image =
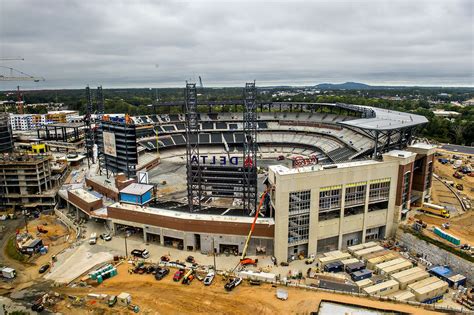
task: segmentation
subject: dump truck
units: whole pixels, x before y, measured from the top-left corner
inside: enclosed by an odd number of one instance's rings
[[[423,205],[420,209],[421,212],[429,213],[432,214],[446,218],[449,218],[450,216],[449,211],[443,206],[438,205],[429,203],[423,203]]]

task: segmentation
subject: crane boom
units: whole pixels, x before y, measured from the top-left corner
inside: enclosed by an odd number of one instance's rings
[[[260,210],[262,206],[266,196],[268,193],[268,191],[265,191],[262,195],[258,206],[256,211],[255,216],[248,235],[244,248],[242,252],[241,260],[243,260],[245,258],[247,249],[253,232],[260,212]]]
[[[35,82],[44,81],[46,80],[42,77],[36,77],[28,74],[16,69],[12,68],[13,67],[0,66],[0,68],[8,69],[10,71],[10,75],[6,75],[0,74],[0,81],[33,81]]]

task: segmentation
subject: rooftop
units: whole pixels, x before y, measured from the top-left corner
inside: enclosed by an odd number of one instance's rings
[[[89,192],[81,188],[78,189],[70,190],[69,191],[69,192],[84,200],[85,202],[90,203],[100,200],[102,200],[101,199]]]
[[[111,205],[110,208],[115,208],[122,209],[163,216],[174,218],[191,220],[214,221],[228,222],[243,223],[251,224],[253,221],[253,217],[243,216],[217,215],[194,213],[176,211],[164,209],[150,207],[144,206],[144,207],[136,205],[117,202]],[[274,225],[275,223],[273,218],[258,218],[256,223],[261,224]]]
[[[364,160],[362,161],[354,161],[334,164],[326,165],[322,165],[318,164],[318,165],[309,166],[298,168],[293,168],[291,169],[282,165],[274,165],[268,166],[272,171],[280,175],[284,175],[302,173],[312,172],[319,171],[323,171],[327,169],[331,169],[335,168],[339,169],[344,168],[348,168],[369,165],[373,165],[381,163],[374,160]]]
[[[409,113],[401,112],[390,110],[372,107],[364,106],[359,106],[368,109],[372,109],[375,113],[375,118],[364,118],[345,121],[339,123],[339,124],[363,129],[374,130],[390,130],[403,128],[412,127],[422,124],[429,123],[426,117]]]
[[[149,191],[149,190],[153,189],[153,185],[142,184],[136,183],[132,183],[120,191],[120,193],[136,195],[142,195]]]

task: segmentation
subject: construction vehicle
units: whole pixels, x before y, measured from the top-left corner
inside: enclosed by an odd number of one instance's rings
[[[240,264],[243,266],[250,265],[257,266],[258,260],[259,259],[245,258],[240,260]]]
[[[42,225],[38,225],[37,227],[37,231],[41,233],[45,233],[44,234],[48,233],[48,229],[47,231]]]
[[[449,218],[450,216],[449,212],[447,211],[445,207],[433,204],[427,203],[423,203],[423,205],[420,209],[421,212],[429,213],[432,214],[446,218]]]
[[[189,285],[192,281],[194,278],[194,270],[192,269],[190,269],[185,275],[182,280],[182,284],[186,284]]]
[[[251,264],[255,266],[257,265],[258,261],[258,259],[253,260],[255,259],[247,258],[245,257],[252,234],[255,228],[256,222],[257,220],[266,197],[268,193],[268,188],[262,195],[258,206],[255,212],[254,220],[253,221],[246,241],[239,264],[242,266]],[[234,269],[237,268],[238,264]]]

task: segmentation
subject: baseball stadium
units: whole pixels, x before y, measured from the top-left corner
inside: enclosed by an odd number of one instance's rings
[[[143,235],[144,241],[191,251],[261,255],[273,255],[280,261],[289,261],[296,257],[317,254],[391,236],[410,210],[411,205],[417,205],[430,196],[434,146],[415,142],[416,131],[428,121],[424,116],[373,107],[336,103],[258,102],[255,83],[246,83],[241,100],[209,101],[198,99],[196,84],[187,84],[183,101],[158,103],[161,114],[117,117],[104,115],[98,128],[98,163],[101,174],[85,179],[89,190],[77,189],[63,192],[61,201],[80,215],[104,221],[115,234],[131,227]]]

